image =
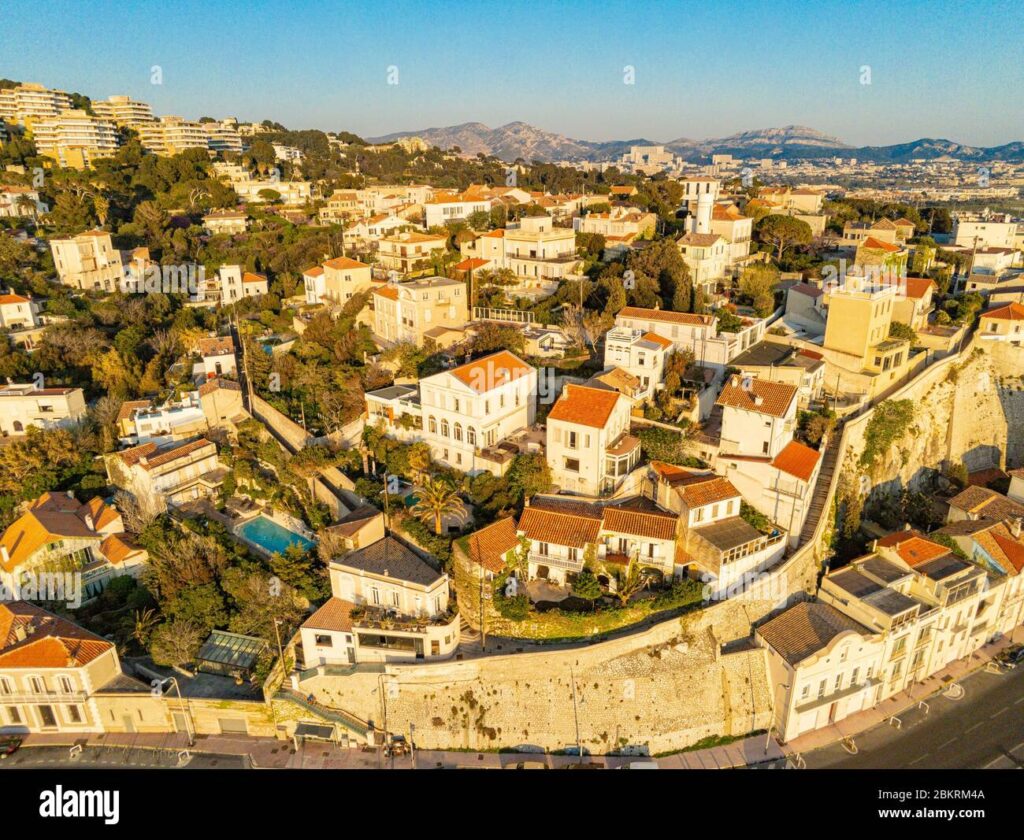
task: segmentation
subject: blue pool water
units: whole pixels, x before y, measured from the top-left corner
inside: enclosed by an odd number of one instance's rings
[[[298,544],[307,552],[316,544],[311,540],[280,525],[276,522],[264,516],[260,516],[239,526],[239,533],[246,539],[263,548],[270,553],[284,553],[290,544]]]

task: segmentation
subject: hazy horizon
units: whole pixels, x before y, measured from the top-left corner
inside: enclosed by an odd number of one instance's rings
[[[977,7],[949,2],[906,2],[897,6],[830,2],[776,9],[750,3],[515,3],[331,3],[223,2],[213,7],[190,0],[170,6],[148,0],[123,8],[110,2],[38,4],[12,0],[6,4],[1,76],[79,92],[98,99],[122,93],[152,104],[155,114],[278,121],[289,128],[350,131],[366,138],[478,122],[493,128],[517,121],[575,139],[598,142],[643,138],[658,142],[722,137],[744,131],[795,125],[811,127],[852,146],[889,145],[928,137],[977,146],[997,146],[1024,139],[1024,116],[1015,95],[1024,84],[1019,54],[1024,17],[1017,3],[1004,0]],[[163,83],[150,83],[158,65]]]

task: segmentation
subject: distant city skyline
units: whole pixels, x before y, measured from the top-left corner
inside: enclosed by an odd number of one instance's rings
[[[1019,55],[1024,23],[1019,3],[906,2],[896,5],[830,2],[768,6],[751,3],[457,3],[414,4],[398,0],[376,3],[179,2],[175,4],[55,3],[47,5],[10,0],[4,11],[4,53],[0,76],[80,92],[98,99],[122,93],[152,104],[155,113],[277,121],[289,127],[352,132],[369,137],[479,121],[493,128],[518,120],[572,138],[591,141],[703,139],[792,124],[810,126],[853,146],[886,145],[930,137],[990,147],[1024,139],[1024,113],[1015,98],[1024,81]],[[152,67],[160,67],[163,84],[151,84]]]

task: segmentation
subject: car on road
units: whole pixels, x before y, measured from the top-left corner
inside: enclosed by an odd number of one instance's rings
[[[18,751],[22,743],[23,739],[16,737],[4,737],[0,739],[0,760],[4,759]]]
[[[1001,652],[995,657],[995,661],[1007,669],[1012,669],[1024,663],[1024,645],[1016,645]]]

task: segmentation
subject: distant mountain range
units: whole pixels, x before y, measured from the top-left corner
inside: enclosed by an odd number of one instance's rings
[[[459,125],[400,132],[369,139],[373,143],[391,142],[406,137],[418,137],[443,149],[458,147],[465,153],[493,155],[510,162],[520,158],[529,161],[612,161],[634,145],[663,145],[690,163],[707,162],[712,153],[732,154],[742,158],[769,157],[781,160],[839,156],[882,162],[904,162],[914,158],[933,159],[946,156],[966,160],[998,160],[1024,162],[1024,142],[1018,141],[995,147],[973,147],[942,139],[924,138],[911,142],[886,146],[854,147],[837,138],[811,128],[794,125],[741,132],[727,137],[702,140],[680,138],[666,142],[643,139],[598,142],[575,139],[541,129],[523,122],[514,122],[492,129],[478,121]]]

